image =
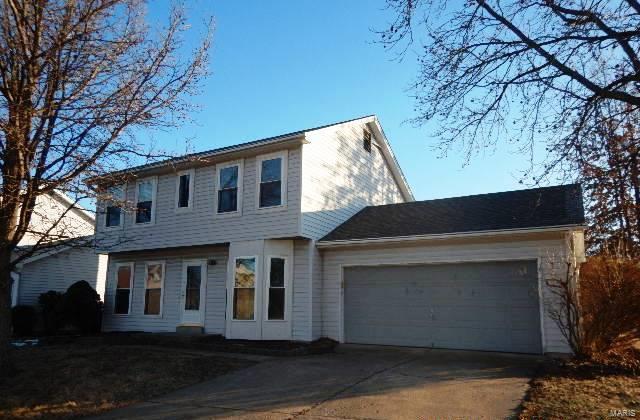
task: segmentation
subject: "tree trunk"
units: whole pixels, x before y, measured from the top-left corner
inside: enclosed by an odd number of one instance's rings
[[[8,376],[13,370],[13,365],[10,356],[11,323],[11,285],[12,281],[10,264],[11,254],[7,249],[0,251],[0,378]]]

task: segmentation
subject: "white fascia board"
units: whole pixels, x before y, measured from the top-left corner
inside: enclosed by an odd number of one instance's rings
[[[321,241],[317,242],[317,248],[328,248],[361,245],[369,245],[391,243],[417,242],[421,241],[445,239],[476,237],[499,236],[510,235],[540,233],[559,232],[571,230],[584,230],[586,225],[563,225],[537,228],[515,229],[492,230],[484,231],[460,232],[439,234],[419,235],[391,237],[356,239],[328,241]]]

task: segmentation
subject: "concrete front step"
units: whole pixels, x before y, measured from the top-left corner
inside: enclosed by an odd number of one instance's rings
[[[180,325],[176,327],[176,333],[187,335],[197,335],[204,334],[204,330],[202,326],[182,325]]]

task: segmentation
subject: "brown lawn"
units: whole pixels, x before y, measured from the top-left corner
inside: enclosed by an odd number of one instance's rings
[[[528,419],[533,418],[556,419],[579,418],[607,418],[612,414],[610,410],[620,410],[617,415],[622,414],[621,410],[635,410],[635,417],[640,417],[640,377],[631,373],[618,371],[586,364],[567,363],[550,365],[534,380],[528,396],[523,404],[523,410],[520,417]]]
[[[67,344],[15,349],[14,358],[18,371],[15,376],[0,381],[0,418],[22,418],[55,417],[64,418],[94,414],[140,401],[238,369],[248,366],[255,362],[222,357],[202,352],[157,346],[88,345],[84,343]]]

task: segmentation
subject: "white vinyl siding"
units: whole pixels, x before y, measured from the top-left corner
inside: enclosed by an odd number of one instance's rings
[[[541,278],[550,277],[550,261],[563,259],[567,252],[565,240],[555,235],[555,239],[525,240],[493,240],[437,241],[422,245],[407,245],[389,244],[348,248],[327,249],[323,251],[323,335],[337,340],[341,339],[341,271],[343,266],[356,265],[463,262],[539,259]],[[542,320],[543,330],[543,352],[568,352],[568,347],[557,326],[545,312]],[[541,301],[546,305],[551,297],[545,287],[541,286],[544,292]]]
[[[74,248],[25,264],[22,268],[20,275],[18,298],[18,304],[31,305],[37,305],[39,295],[50,290],[65,292],[69,286],[78,281],[85,280],[102,296],[104,295],[105,273],[101,268],[106,264],[107,256],[96,254],[94,250],[89,248]]]
[[[309,143],[303,146],[302,197],[302,235],[314,239],[319,239],[366,206],[403,202],[402,195],[386,160],[380,150],[376,145],[379,140],[374,138],[371,153],[367,152],[363,146],[363,133],[367,126],[361,122],[352,122],[309,132],[305,135]]]
[[[300,235],[300,180],[301,148],[289,150],[288,157],[287,194],[287,206],[269,210],[257,209],[256,198],[256,158],[245,158],[242,168],[243,176],[242,187],[241,216],[233,217],[217,214],[216,165],[196,168],[194,177],[193,208],[188,212],[175,212],[176,177],[175,173],[158,176],[155,201],[155,223],[139,229],[133,226],[134,216],[130,211],[125,217],[124,230],[108,231],[99,228],[104,225],[98,222],[100,242],[111,252],[214,244],[237,241],[276,238],[288,238]],[[131,183],[127,192],[127,200],[135,201],[135,183]]]
[[[105,307],[112,307],[115,289],[114,285],[116,264],[120,263],[131,262],[135,263],[131,309],[129,316],[114,316],[111,311],[104,311],[103,326],[103,331],[129,331],[174,332],[181,321],[182,312],[181,297],[183,262],[199,259],[210,261],[215,260],[215,265],[207,265],[206,291],[205,316],[204,331],[208,334],[224,334],[225,326],[225,285],[228,250],[224,247],[201,247],[196,249],[185,248],[177,250],[158,251],[132,254],[120,254],[111,256],[109,263],[109,269],[107,291],[105,298]],[[144,293],[145,263],[159,259],[165,262],[164,292],[163,311],[162,317],[144,315]]]

